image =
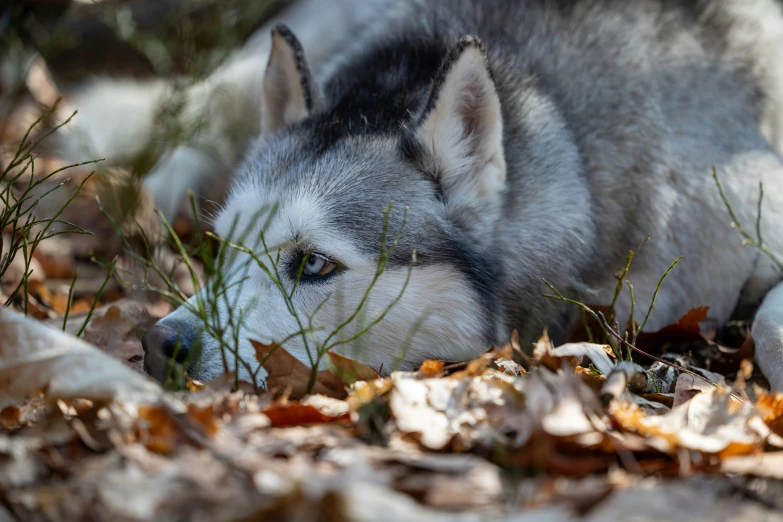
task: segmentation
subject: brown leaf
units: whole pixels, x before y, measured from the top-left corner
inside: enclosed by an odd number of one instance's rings
[[[284,395],[291,399],[298,399],[308,394],[308,387],[312,374],[312,370],[277,344],[264,344],[257,341],[250,340],[256,352],[255,357],[261,364],[268,374],[266,382],[267,389],[279,395]],[[344,398],[347,394],[344,383],[330,371],[318,371],[311,393],[316,394],[321,394],[337,398]]]
[[[277,401],[262,411],[271,421],[274,426],[297,426],[301,425],[333,422],[349,420],[349,408],[347,402],[321,395],[312,395],[300,402]]]
[[[69,240],[63,236],[55,236],[40,242],[33,253],[33,257],[39,261],[45,274],[48,278],[59,279],[69,279],[73,276],[74,270],[74,258],[73,249]]]
[[[564,361],[572,370],[577,367],[581,359],[580,357],[572,356],[558,356],[553,353],[555,349],[546,330],[534,345],[533,356],[538,363],[551,370],[556,372],[562,369]]]
[[[695,395],[685,403],[679,404],[675,401],[674,407],[668,412],[662,415],[646,415],[639,406],[615,400],[610,406],[610,413],[614,421],[624,429],[647,437],[647,442],[650,446],[667,453],[674,454],[681,448],[692,450],[721,457],[752,454],[763,448],[770,433],[769,429],[760,417],[757,410],[749,404],[737,400],[725,389],[711,388]]]
[[[366,381],[373,380],[380,377],[379,373],[372,368],[362,363],[345,357],[331,351],[327,353],[330,360],[330,371],[348,385],[352,384],[357,381]]]
[[[215,436],[218,430],[218,422],[215,416],[215,411],[214,404],[210,404],[204,407],[200,407],[194,404],[188,404],[188,408],[187,412],[189,417],[195,421],[204,428],[205,432],[211,437]]]
[[[151,305],[128,299],[118,301],[95,310],[92,317],[83,334],[83,340],[99,348],[110,356],[125,362],[134,362],[131,366],[141,372],[141,359],[143,355],[143,349],[141,343],[141,335],[170,310],[169,306]],[[83,323],[86,316],[82,314],[74,314],[69,319],[66,330],[72,333],[76,333]],[[58,324],[57,319],[53,324]]]
[[[17,427],[19,426],[20,414],[20,409],[16,406],[10,405],[12,406],[7,406],[0,410],[0,425],[6,430]]]
[[[783,436],[783,394],[779,393],[765,393],[758,396],[756,406],[763,416],[763,418],[772,431],[778,435]]]
[[[471,376],[479,376],[485,374],[488,369],[492,368],[497,359],[512,359],[514,351],[511,345],[507,345],[499,348],[492,348],[477,358],[468,362],[465,369],[454,373],[450,375],[451,378],[460,379]]]
[[[173,420],[170,413],[166,408],[159,406],[141,406],[138,411],[140,421],[137,426],[137,436],[147,449],[154,452],[164,454],[172,454],[180,437],[180,432]]]
[[[659,352],[661,346],[667,343],[685,343],[702,341],[699,324],[707,319],[709,307],[704,306],[692,309],[674,324],[665,327],[655,332],[640,332],[637,338],[636,347],[648,352]]]
[[[498,358],[495,362],[499,370],[506,374],[517,376],[527,373],[525,369],[520,364],[513,361],[513,360],[502,358]]]
[[[755,343],[753,338],[748,331],[744,343],[739,347],[741,348],[733,349],[718,345],[718,348],[722,355],[730,360],[738,362],[749,359],[753,359],[755,352]]]
[[[442,375],[445,363],[443,361],[431,360],[427,360],[422,363],[417,375],[420,378],[436,378]]]

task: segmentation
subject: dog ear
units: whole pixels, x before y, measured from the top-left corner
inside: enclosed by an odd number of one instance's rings
[[[272,46],[263,84],[262,119],[262,135],[266,136],[285,126],[296,122],[323,109],[323,101],[320,91],[314,82],[305,58],[301,44],[287,26],[279,24],[272,31]]]
[[[445,59],[433,83],[428,101],[414,126],[412,134],[406,138],[415,140],[417,150],[423,150],[422,160],[426,171],[431,173],[439,185],[447,207],[456,212],[468,211],[475,215],[489,208],[499,208],[501,195],[505,188],[506,168],[503,146],[503,125],[500,101],[481,40],[472,36],[462,37]]]

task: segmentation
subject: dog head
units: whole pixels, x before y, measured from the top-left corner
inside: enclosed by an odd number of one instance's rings
[[[185,363],[192,376],[205,381],[235,367],[244,380],[258,368],[250,340],[280,344],[306,364],[324,364],[323,350],[333,350],[385,372],[396,368],[411,369],[427,358],[460,361],[482,354],[497,337],[502,320],[498,304],[497,269],[488,250],[495,222],[500,218],[506,175],[500,102],[481,43],[474,37],[464,37],[446,54],[434,79],[430,79],[406,121],[371,132],[373,115],[346,106],[352,94],[329,106],[309,71],[300,45],[288,29],[280,26],[273,31],[273,44],[264,82],[262,134],[236,175],[233,188],[215,225],[216,232],[228,246],[218,257],[219,276],[181,307],[158,323],[145,337],[145,369],[161,380],[171,359]],[[367,120],[367,128],[354,130],[351,122]]]

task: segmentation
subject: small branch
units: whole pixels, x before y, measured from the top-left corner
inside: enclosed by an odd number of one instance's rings
[[[609,332],[616,340],[628,348],[648,358],[660,363],[674,368],[682,372],[706,381],[711,385],[717,388],[717,384],[694,372],[683,367],[670,362],[652,355],[638,348],[634,345],[622,338],[619,334],[609,327],[608,323],[602,313],[598,311],[599,320],[605,330]]]
[[[652,313],[657,297],[657,296],[664,281],[668,275],[673,269],[683,258],[683,256],[680,256],[670,265],[659,280],[656,286],[651,302],[644,320],[642,324],[638,327],[637,333],[643,330],[647,323]],[[636,336],[634,336],[633,341],[635,344],[636,340]]]
[[[744,229],[739,220],[717,174],[717,170],[713,167],[712,174],[720,194],[722,200],[727,210],[732,221],[732,226],[742,235],[744,239],[743,243],[754,247],[758,249],[763,253],[774,263],[781,274],[783,274],[783,262],[776,253],[769,249],[762,241],[761,230],[762,204],[764,195],[762,182],[759,185],[760,194],[757,208],[756,229],[757,238],[753,237]]]

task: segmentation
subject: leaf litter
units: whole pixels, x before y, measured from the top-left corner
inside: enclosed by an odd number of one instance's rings
[[[306,390],[314,373],[280,346],[253,343],[268,374],[268,390],[258,394],[246,387],[231,392],[230,377],[202,386],[195,392],[168,392],[129,367],[135,329],[166,311],[124,300],[95,311],[83,334],[97,346],[73,336],[75,325],[63,332],[7,309],[0,311],[0,499],[0,514],[27,520],[311,520],[328,515],[328,520],[590,520],[625,519],[622,514],[709,520],[734,512],[738,517],[773,517],[783,505],[773,486],[781,481],[783,397],[757,388],[749,398],[751,365],[738,366],[735,380],[716,383],[681,372],[665,388],[650,392],[651,368],[616,360],[610,347],[589,343],[571,343],[556,348],[545,335],[527,356],[515,341],[462,365],[427,360],[418,371],[381,376],[373,369],[341,356],[331,356],[329,369],[317,372],[312,394]]]
[[[316,371],[312,393],[307,393],[313,372],[279,346],[256,344],[257,356],[269,373],[268,391],[258,394],[244,383],[234,392],[230,374],[207,384],[188,382],[189,392],[167,392],[141,374],[141,333],[170,310],[167,305],[120,287],[112,277],[103,288],[105,271],[95,259],[110,259],[122,251],[122,242],[96,200],[97,195],[115,220],[132,213],[135,219],[118,222],[127,237],[143,229],[154,243],[161,237],[148,193],[141,195],[137,208],[127,208],[105,184],[126,179],[128,172],[90,178],[61,218],[94,234],[52,237],[41,243],[30,262],[28,319],[6,308],[0,314],[0,520],[231,520],[342,520],[461,521],[502,520],[528,522],[587,520],[783,520],[783,396],[758,387],[759,375],[741,362],[753,358],[753,344],[746,327],[742,341],[724,346],[699,326],[708,317],[706,308],[693,309],[678,322],[656,332],[640,332],[635,346],[688,371],[643,359],[619,362],[609,347],[586,342],[578,324],[566,345],[556,347],[545,334],[529,351],[515,340],[468,363],[426,361],[417,372],[395,372],[385,377],[355,361],[329,353],[329,370]],[[53,214],[89,172],[71,169],[51,182],[66,184],[37,207],[42,214]],[[189,274],[164,247],[156,256],[187,296],[194,290]],[[25,278],[24,260],[17,257],[0,282],[2,301]],[[13,131],[0,127],[5,143],[17,142],[26,124]],[[55,171],[57,159],[40,158],[40,170]],[[138,278],[129,259],[119,258],[118,267]],[[153,273],[132,282],[161,286]],[[1,242],[11,244],[6,229]]]

